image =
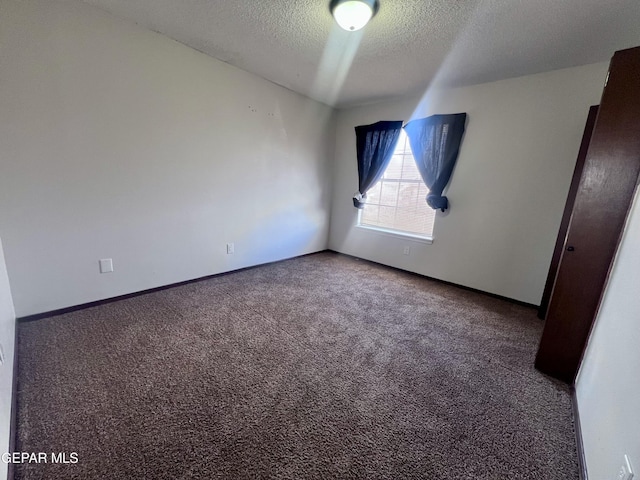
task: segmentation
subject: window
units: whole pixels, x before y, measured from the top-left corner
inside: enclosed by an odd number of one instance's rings
[[[402,131],[392,158],[380,181],[373,186],[367,193],[364,209],[360,210],[358,225],[376,228],[428,238],[432,236],[435,215],[435,211],[428,206],[425,199],[429,191],[422,179],[414,160],[406,134]]]

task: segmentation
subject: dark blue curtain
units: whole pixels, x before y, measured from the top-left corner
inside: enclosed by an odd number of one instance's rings
[[[364,201],[367,192],[382,176],[392,156],[402,128],[402,121],[381,121],[374,124],[355,127],[356,135],[357,157],[359,181],[359,191],[353,198],[353,203],[356,208],[364,208]]]
[[[432,209],[439,209],[444,212],[448,207],[448,200],[446,196],[442,196],[443,191],[450,179],[457,159],[463,134],[465,129],[466,113],[437,115],[409,122],[404,128],[408,136],[413,155],[421,175],[430,192],[425,200]]]

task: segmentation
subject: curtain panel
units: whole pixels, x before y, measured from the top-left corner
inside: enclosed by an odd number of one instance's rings
[[[392,156],[402,129],[403,121],[381,121],[374,124],[355,127],[356,137],[358,171],[359,179],[359,191],[353,196],[353,203],[355,207],[360,209],[364,208],[367,191],[380,180]]]
[[[421,175],[430,192],[426,198],[427,204],[434,209],[439,209],[444,212],[448,207],[448,198],[442,195],[443,191],[450,179],[457,159],[464,131],[467,113],[458,114],[434,115],[429,117],[411,121],[404,127],[407,134],[413,155]]]

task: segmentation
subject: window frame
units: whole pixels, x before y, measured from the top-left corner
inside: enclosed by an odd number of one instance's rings
[[[355,226],[360,229],[381,235],[395,237],[420,243],[432,244],[434,239],[435,221],[437,217],[437,212],[434,212],[432,234],[428,235],[390,228],[386,228],[382,226],[366,224],[362,224],[362,219],[364,209],[358,209]],[[388,179],[384,181],[403,183],[403,181],[413,183],[414,180],[398,178],[400,179]],[[415,184],[424,184],[422,179],[415,180]],[[385,173],[389,166],[388,164],[385,169]],[[402,155],[406,155],[405,150],[404,150]],[[394,208],[399,208],[395,204]],[[408,142],[407,138],[403,139]],[[394,150],[394,155],[397,153]]]

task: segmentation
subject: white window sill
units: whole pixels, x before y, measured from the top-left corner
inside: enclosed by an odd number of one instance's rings
[[[432,244],[434,239],[431,237],[427,237],[409,233],[386,229],[365,225],[356,225],[356,228],[368,231],[377,234],[381,235],[394,237],[415,242],[417,243]]]

